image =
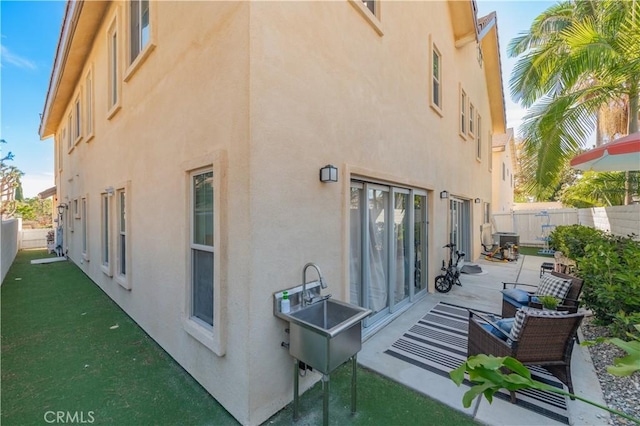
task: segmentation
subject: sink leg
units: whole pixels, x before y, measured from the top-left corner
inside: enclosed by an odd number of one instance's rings
[[[293,409],[293,421],[297,421],[299,417],[298,409],[299,399],[299,375],[298,377],[299,371],[299,361],[296,359],[294,359],[293,367],[294,383],[294,387],[293,392],[294,390]]]
[[[356,414],[357,392],[357,356],[355,353],[352,358],[352,369],[351,392],[351,414]]]
[[[324,389],[323,404],[323,426],[329,426],[329,390],[330,378],[328,374],[323,374],[322,380]]]

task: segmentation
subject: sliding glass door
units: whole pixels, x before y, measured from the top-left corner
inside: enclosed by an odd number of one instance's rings
[[[351,186],[350,209],[350,287],[351,303],[371,309],[373,314],[365,321],[365,328],[378,322],[409,302],[417,294],[426,290],[426,215],[426,193],[404,188],[398,188],[367,182],[353,181]]]

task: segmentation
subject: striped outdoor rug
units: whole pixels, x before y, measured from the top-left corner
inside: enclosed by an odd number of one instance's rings
[[[468,313],[466,308],[440,302],[389,348],[385,353],[416,366],[448,378],[450,371],[458,367],[467,357]],[[568,425],[569,421],[565,397],[551,392],[535,390],[524,390],[517,393],[517,405]],[[530,370],[535,379],[557,387],[562,388],[563,384],[543,368],[535,366],[529,366]],[[500,391],[494,396],[510,402],[510,394],[505,391]],[[468,386],[472,385],[466,378],[464,384]]]

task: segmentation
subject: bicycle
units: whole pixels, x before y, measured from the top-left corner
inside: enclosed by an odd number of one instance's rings
[[[449,248],[450,252],[449,261],[446,267],[443,259],[441,271],[445,271],[445,275],[440,275],[435,278],[435,287],[438,292],[445,293],[450,291],[454,284],[457,285],[462,286],[459,278],[464,261],[465,252],[455,250],[456,259],[455,260],[455,265],[453,261],[454,255],[454,249],[456,245],[455,243],[450,243],[442,247],[445,248]]]

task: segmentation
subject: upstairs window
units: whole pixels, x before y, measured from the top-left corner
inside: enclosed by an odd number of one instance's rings
[[[81,108],[80,97],[79,95],[76,99],[75,104],[75,118],[74,135],[74,139],[77,143],[78,142],[82,134],[82,119]]]
[[[469,107],[468,128],[468,132],[471,137],[475,134],[474,122],[475,118],[475,108],[473,104],[469,103]]]
[[[114,106],[118,100],[118,79],[117,72],[118,66],[117,53],[117,32],[114,30],[110,37],[110,44],[109,48],[110,58],[109,64],[110,78],[109,80],[110,84],[110,106]]]
[[[441,54],[437,49],[435,45],[432,45],[432,96],[431,101],[433,106],[437,107],[438,109],[442,109],[441,88]]]
[[[365,6],[375,15],[376,15],[376,5],[377,1],[375,0],[362,0]]]
[[[464,90],[461,87],[460,92],[460,122],[459,120],[460,126],[460,134],[464,138],[467,132],[467,96]]]
[[[73,136],[72,138],[73,130],[73,125],[72,114],[69,114],[67,121],[67,146],[70,151],[73,147]]]
[[[149,0],[130,0],[130,63],[133,63],[140,53],[148,44],[150,37]]]
[[[481,160],[482,158],[482,149],[483,151],[482,142],[482,137],[481,118],[478,114],[477,121],[477,141],[476,139],[477,147],[476,159]]]
[[[85,81],[85,125],[87,141],[92,135],[93,131],[93,84],[92,73],[90,70],[87,74]]]

